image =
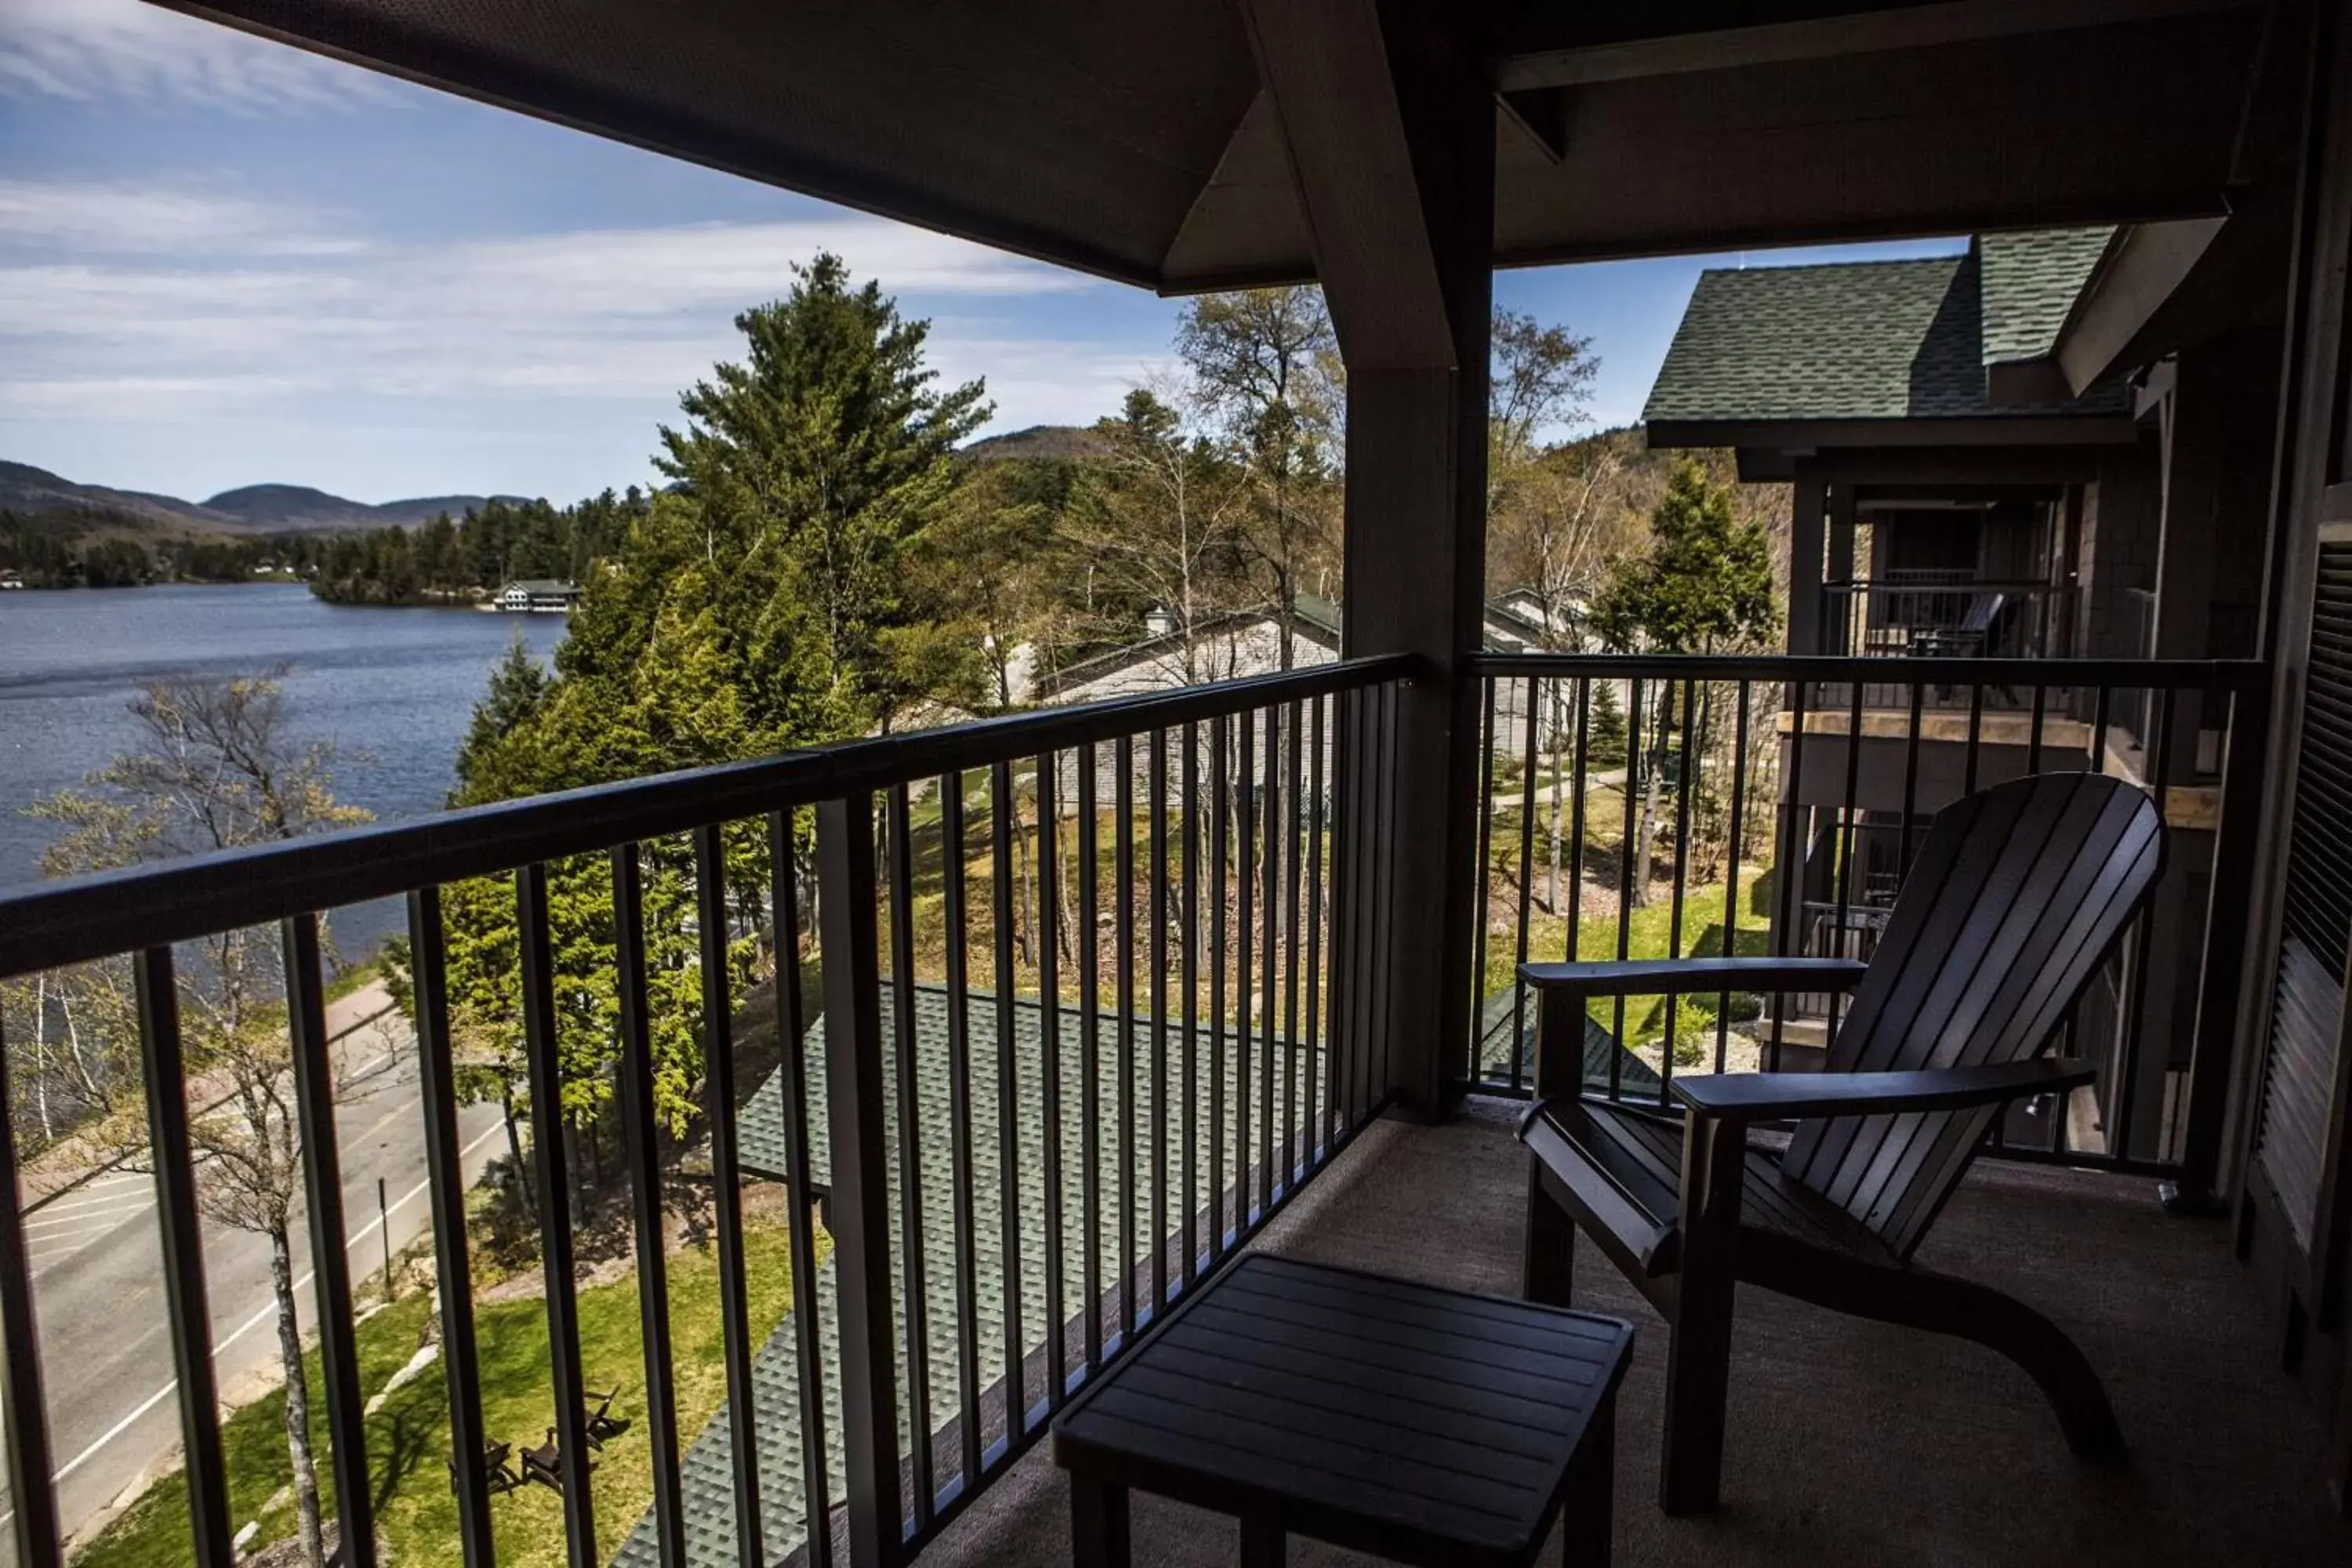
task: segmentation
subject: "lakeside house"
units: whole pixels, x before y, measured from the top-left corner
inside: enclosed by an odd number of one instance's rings
[[[490,607],[499,612],[520,613],[568,614],[577,606],[582,595],[580,586],[569,581],[553,579],[523,579],[508,584],[491,602]]]

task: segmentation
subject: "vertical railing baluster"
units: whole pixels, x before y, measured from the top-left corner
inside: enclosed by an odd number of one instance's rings
[[[718,1264],[739,1560],[743,1568],[765,1568],[756,1404],[744,1247],[740,1164],[737,1142],[730,941],[723,828],[713,823],[696,829],[693,838],[698,926],[700,982]]]
[[[896,1332],[887,1239],[886,1086],[879,1001],[873,798],[863,794],[824,802],[818,809],[819,901],[828,1084],[829,1216],[839,1295],[841,1390],[850,1561],[861,1568],[890,1568],[904,1557],[893,1344]],[[925,1353],[920,1346],[908,1346],[910,1362]]]
[[[1309,702],[1310,751],[1306,898],[1306,956],[1304,1041],[1309,1049],[1306,1081],[1307,1157],[1310,1164],[1319,1163],[1329,1144],[1328,1089],[1330,1054],[1320,1007],[1325,963],[1323,911],[1326,900],[1324,838],[1326,828],[1326,698],[1318,696]]]
[[[1727,959],[1736,956],[1739,910],[1742,900],[1741,876],[1747,777],[1750,742],[1752,682],[1743,679],[1737,683],[1737,700],[1732,763],[1733,772],[1727,839],[1727,879],[1725,901],[1725,926],[1721,955]],[[1719,1074],[1727,1071],[1730,994],[1727,990],[1718,996],[1717,1026],[1714,1071]]]
[[[8,1494],[12,1505],[10,1535],[16,1563],[26,1568],[60,1568],[63,1559],[50,1455],[51,1447],[23,1223],[22,1194],[5,1038],[0,1038],[0,1169],[7,1183],[0,1196],[0,1349],[5,1349],[5,1364],[0,1364],[0,1428],[5,1432]]]
[[[1984,706],[1985,682],[1979,679],[1971,683],[1962,795],[1974,795],[1978,789],[1979,768]]]
[[[1356,1045],[1360,1034],[1365,981],[1360,954],[1362,889],[1358,816],[1364,781],[1360,687],[1338,694],[1334,700],[1335,763],[1332,837],[1332,964],[1327,1034],[1329,1043],[1330,1106],[1336,1142],[1350,1136],[1355,1123]]]
[[[1057,1409],[1068,1393],[1066,1341],[1067,1313],[1065,1243],[1066,1211],[1063,1166],[1062,1023],[1058,942],[1059,931],[1058,755],[1049,752],[1035,758],[1037,839],[1034,869],[1038,895],[1036,930],[1040,1006],[1042,1131],[1041,1156],[1044,1220],[1043,1247],[1046,1309],[1045,1370],[1049,1406]]]
[[[919,1021],[914,950],[914,855],[909,788],[903,781],[888,790],[886,805],[892,1029],[895,1066],[898,1162],[900,1173],[900,1268],[906,1321],[907,1406],[911,1441],[909,1482],[917,1530],[927,1532],[933,1520],[938,1489],[934,1450],[938,1429],[931,1384],[929,1278],[922,1138]],[[890,1151],[877,1150],[877,1157],[887,1160]]]
[[[1229,724],[1222,714],[1212,721],[1211,798],[1212,927],[1210,951],[1211,1114],[1209,1123],[1212,1224],[1209,1245],[1212,1260],[1222,1258],[1225,1249],[1226,1219],[1225,1119],[1227,885],[1229,791],[1227,759]]]
[[[1569,915],[1562,955],[1567,962],[1577,961],[1580,947],[1586,840],[1591,702],[1592,689],[1590,677],[1579,676],[1576,684],[1576,710],[1572,764],[1573,779],[1570,797]],[[1483,926],[1484,910],[1477,912]]]
[[[1150,1235],[1153,1319],[1166,1311],[1168,1300],[1168,1113],[1169,1106],[1167,1005],[1169,891],[1168,864],[1166,731],[1155,727],[1148,738],[1147,811],[1149,816],[1150,892],[1150,943],[1151,1031]]]
[[[1378,688],[1379,741],[1376,772],[1381,794],[1381,810],[1371,845],[1380,892],[1374,952],[1395,952],[1396,879],[1392,873],[1394,857],[1388,848],[1398,842],[1397,710],[1400,694],[1399,683],[1388,682]],[[1394,1051],[1396,1040],[1395,1003],[1398,986],[1383,984],[1379,988],[1379,1014],[1375,1036],[1378,1050],[1375,1102],[1386,1103],[1396,1083]]]
[[[1179,985],[1182,996],[1184,1048],[1181,1095],[1181,1186],[1183,1195],[1181,1280],[1188,1289],[1196,1279],[1200,1251],[1199,1217],[1202,1202],[1199,1165],[1199,1056],[1201,1046],[1199,977],[1198,969],[1200,847],[1198,827],[1200,795],[1198,756],[1200,735],[1197,724],[1188,721],[1183,728],[1180,785],[1182,814],[1181,830],[1181,945]]]
[[[1483,1076],[1485,1042],[1481,1035],[1485,1012],[1490,925],[1486,912],[1492,884],[1492,831],[1495,798],[1495,761],[1499,751],[1496,717],[1499,678],[1490,675],[1481,676],[1482,713],[1477,782],[1477,843],[1472,906],[1475,913],[1471,1009],[1471,1055],[1473,1078]],[[1511,1079],[1516,1088],[1517,1070],[1516,1063],[1517,1044],[1514,1038]]]
[[[1236,987],[1235,1154],[1237,1172],[1235,1231],[1244,1237],[1254,1228],[1252,1156],[1255,1152],[1253,1027],[1255,998],[1253,953],[1255,873],[1256,777],[1254,715],[1245,713],[1238,721],[1237,841]]]
[[[1527,697],[1520,829],[1517,914],[1511,989],[1510,1060],[1509,1089],[1516,1094],[1525,1089],[1527,986],[1518,971],[1528,960],[1532,909],[1533,866],[1539,689],[1538,679],[1530,675],[1526,683]],[[1487,924],[1483,906],[1475,911],[1481,930]]]
[[[682,1568],[685,1561],[684,1507],[677,1444],[675,1384],[669,1322],[663,1199],[654,1094],[654,1067],[644,942],[642,868],[639,846],[630,841],[611,850],[619,1029],[618,1089],[625,1159],[630,1176],[646,1410],[654,1496],[655,1542],[661,1568]],[[794,1226],[807,1223],[795,1214]]]
[[[1668,957],[1677,959],[1685,956],[1682,944],[1688,874],[1692,794],[1698,763],[1691,746],[1696,727],[1696,683],[1685,678],[1681,689],[1680,720],[1682,737],[1676,805],[1676,842],[1669,916]],[[1660,1103],[1669,1103],[1682,997],[1664,998],[1665,1031],[1661,1058]]]
[[[457,1114],[458,1095],[450,1034],[445,938],[439,888],[412,890],[407,899],[412,999],[440,1314],[441,1351],[453,1447],[453,1476],[464,1568],[490,1568],[493,1558],[488,1489],[482,1461],[488,1444],[480,1405],[480,1376],[467,1243],[467,1190]],[[660,1568],[675,1568],[683,1556],[664,1559]]]
[[[2122,1089],[2116,1100],[2112,1155],[2123,1159],[2132,1158],[2131,1132],[2138,1090],[2138,1074],[2144,1042],[2148,953],[2152,943],[2150,913],[2145,906],[2131,925],[2130,941],[2134,956],[2128,969],[2132,984],[2125,1005],[2116,1069]],[[2155,711],[2148,727],[2153,734],[2144,740],[2143,756],[2153,756],[2150,791],[2159,821],[2165,823],[2171,773],[2178,688],[2149,688],[2147,700]]]
[[[1915,679],[1909,684],[1909,707],[1906,734],[1903,812],[1899,833],[1897,876],[1898,887],[1907,877],[1910,866],[1922,742],[1924,682]]]
[[[350,1568],[373,1568],[376,1559],[373,1479],[366,1461],[363,1405],[353,1317],[335,1110],[335,1075],[327,1029],[320,932],[317,915],[306,912],[282,921],[281,939],[292,1049],[292,1077],[302,1158],[306,1215],[319,1313],[320,1366],[327,1401],[340,1561]]]
[[[1864,736],[1863,682],[1857,680],[1852,685],[1847,720],[1844,779],[1840,806],[1833,956],[1862,956],[1845,952],[1851,918],[1852,874],[1857,831],[1860,761]],[[1834,987],[1828,990],[1826,1041],[1833,1041],[1840,1026],[1845,994]]]
[[[821,1316],[816,1308],[815,1202],[812,1167],[804,1002],[799,960],[801,939],[798,878],[794,856],[795,812],[788,807],[768,817],[769,881],[775,949],[780,1106],[786,1135],[785,1173],[795,1351],[802,1428],[804,1516],[809,1521],[808,1561],[811,1568],[828,1568],[832,1559],[824,1348],[820,1338]],[[928,1447],[923,1432],[916,1428],[915,1447]],[[910,1367],[919,1357],[910,1350]]]
[[[1131,1348],[1137,1324],[1135,1285],[1137,1267],[1136,1211],[1137,1180],[1135,1079],[1135,854],[1132,743],[1129,736],[1122,733],[1114,742],[1115,782],[1114,865],[1116,904],[1114,911],[1115,979],[1118,1015],[1115,1033],[1120,1172],[1118,1185],[1118,1288],[1121,1351]]]
[[[1009,1441],[1017,1445],[1025,1431],[1027,1404],[1024,1388],[1025,1336],[1022,1299],[1020,1112],[1014,1013],[1017,975],[1013,941],[1014,897],[1012,838],[1015,804],[1011,763],[1000,759],[991,768],[991,834],[992,921],[996,1057],[997,1155],[1000,1175],[1000,1251],[1005,1342],[1005,1429]]]
[[[195,1561],[200,1568],[229,1568],[234,1562],[210,1330],[177,994],[171,948],[159,945],[143,950],[133,959],[135,994],[168,1318],[179,1392],[187,1499]]]
[[[1263,808],[1262,937],[1258,1008],[1259,1079],[1258,1193],[1260,1223],[1272,1211],[1277,1141],[1275,1061],[1279,1047],[1274,1031],[1278,1016],[1276,986],[1276,944],[1279,905],[1281,835],[1278,817],[1281,773],[1281,707],[1270,703],[1264,710],[1265,749],[1260,764],[1264,781],[1259,792]]]
[[[978,1280],[969,994],[966,840],[962,773],[956,769],[940,777],[943,884],[953,1239],[956,1276],[953,1284],[957,1316],[958,1415],[962,1486],[969,1490],[978,1485],[982,1454],[981,1435]]]
[[[546,867],[535,861],[515,872],[521,998],[533,1137],[533,1152],[554,1389],[553,1401],[569,1563],[574,1568],[593,1568],[597,1558],[581,1375],[574,1248],[568,1164],[563,1145],[562,1080],[554,1000]]]
[[[1615,958],[1622,963],[1629,957],[1632,913],[1636,895],[1637,837],[1643,830],[1637,824],[1637,798],[1643,793],[1644,732],[1643,710],[1645,681],[1637,677],[1629,683],[1626,769],[1622,785],[1622,824],[1621,833],[1620,897],[1616,918]],[[1631,1046],[1627,1039],[1627,1001],[1622,995],[1613,1000],[1612,1048],[1609,1056],[1608,1097],[1612,1104],[1622,1100],[1622,1064]]]
[[[1302,1119],[1299,1094],[1299,1001],[1302,781],[1304,732],[1302,706],[1295,700],[1289,704],[1283,821],[1286,847],[1284,859],[1286,904],[1283,952],[1284,996],[1284,1109],[1281,1131],[1285,1190],[1295,1187],[1299,1178],[1299,1153],[1307,1124]]]
[[[1801,891],[1804,876],[1806,810],[1802,793],[1803,742],[1807,732],[1806,681],[1801,675],[1789,682],[1790,722],[1786,781],[1781,798],[1787,801],[1775,891],[1780,915],[1775,943],[1778,956],[1801,955],[1803,942],[1800,924],[1802,908]],[[1785,994],[1776,989],[1771,997],[1771,1027],[1763,1066],[1766,1071],[1780,1071],[1787,1012]]]
[[[1100,1367],[1103,1357],[1103,1309],[1099,1073],[1100,1069],[1097,752],[1090,742],[1076,752],[1078,893],[1082,966],[1080,979],[1081,1084],[1081,1184],[1085,1243],[1082,1275],[1085,1296],[1084,1338],[1087,1364],[1090,1372]]]

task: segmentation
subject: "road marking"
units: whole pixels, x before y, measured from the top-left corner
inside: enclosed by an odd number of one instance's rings
[[[175,1376],[75,1457],[51,1474],[52,1486],[68,1478],[178,1389]],[[213,1355],[215,1363],[222,1352],[274,1316],[277,1310],[274,1300],[214,1347]],[[459,1162],[502,1131],[502,1123],[495,1123],[459,1151]],[[387,1207],[386,1214],[404,1208],[430,1184],[430,1177],[418,1183]],[[382,1222],[374,1219],[347,1239],[346,1252],[371,1235]],[[305,1272],[292,1287],[298,1294],[312,1281],[313,1272]],[[13,1508],[0,1514],[0,1527],[9,1523],[16,1514]]]
[[[118,1191],[67,1203],[46,1205],[40,1209],[27,1212],[47,1216],[58,1215],[142,1196],[141,1193]],[[147,1178],[142,1177],[139,1184],[142,1188],[152,1184]],[[26,1223],[38,1223],[29,1220]]]
[[[125,1198],[113,1207],[74,1215],[24,1221],[21,1228],[28,1234],[43,1229],[87,1227],[96,1221],[100,1229],[110,1229],[121,1217],[152,1207],[152,1198]]]

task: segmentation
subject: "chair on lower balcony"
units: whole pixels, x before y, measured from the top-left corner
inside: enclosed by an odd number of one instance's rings
[[[1937,816],[1871,962],[1797,958],[1529,964],[1521,971],[1542,997],[1535,1106],[1520,1129],[1533,1159],[1525,1268],[1530,1300],[1567,1306],[1579,1229],[1661,1310],[1671,1329],[1661,1506],[1672,1513],[1712,1509],[1719,1492],[1735,1281],[1744,1281],[1825,1308],[1965,1338],[2001,1352],[2034,1376],[2078,1456],[2120,1458],[2124,1441],[2098,1378],[2073,1342],[2038,1312],[1993,1289],[1913,1266],[1910,1260],[1999,1114],[2013,1102],[2091,1083],[2090,1066],[2041,1055],[2148,897],[2163,868],[2165,832],[2149,797],[2126,782],[2086,773],[2026,776],[1959,801]],[[1682,1115],[1580,1098],[1582,1016],[1593,996],[1851,990],[1852,1005],[1822,1071],[1675,1078]],[[1752,1126],[1794,1121],[1785,1151],[1750,1146]]]

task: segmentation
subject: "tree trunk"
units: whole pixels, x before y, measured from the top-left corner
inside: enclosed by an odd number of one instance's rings
[[[309,1432],[308,1394],[299,1335],[289,1236],[282,1224],[270,1229],[272,1282],[277,1310],[279,1345],[285,1375],[285,1428],[293,1474],[293,1489],[304,1559],[313,1568],[324,1568],[325,1558],[316,1466]]]
[[[527,1207],[536,1212],[536,1203],[530,1184],[529,1170],[520,1141],[516,1104],[510,1081],[502,1088],[501,1106],[507,1140],[519,1189]]]

